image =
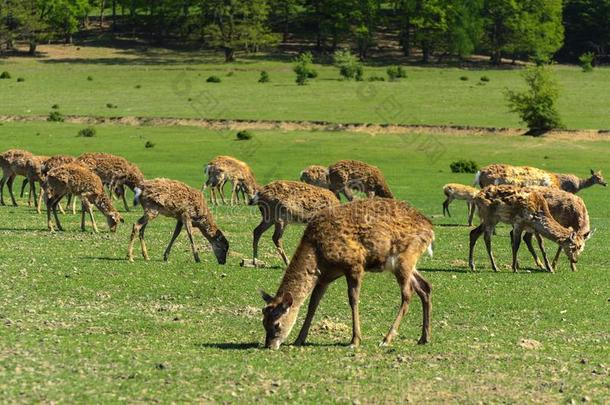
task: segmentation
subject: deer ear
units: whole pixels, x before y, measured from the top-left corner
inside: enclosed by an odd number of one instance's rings
[[[281,305],[286,309],[290,308],[293,304],[293,298],[291,293],[290,292],[286,292],[283,296]]]
[[[259,293],[264,301],[267,303],[270,303],[273,299],[274,298],[267,293],[261,289],[260,288]]]
[[[593,235],[595,233],[596,229],[595,228],[591,230],[584,235],[583,236],[585,240],[585,241],[590,239]]]
[[[592,169],[590,169],[591,176],[592,175],[596,174],[594,173],[596,172]]]

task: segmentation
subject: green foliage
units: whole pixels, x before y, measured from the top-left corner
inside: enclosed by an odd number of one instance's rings
[[[507,90],[506,95],[511,112],[516,112],[527,125],[532,135],[538,135],[552,129],[563,127],[556,103],[559,96],[559,88],[554,78],[546,67],[539,66],[531,68],[524,72],[523,76],[528,87],[526,91],[517,91]]]
[[[87,76],[87,81],[93,81],[93,77],[91,76]]]
[[[376,75],[371,75],[373,76],[369,76],[367,80],[370,82],[381,81],[385,81],[385,77]]]
[[[206,80],[206,82],[211,83],[221,83],[221,80],[219,76],[213,75],[211,76],[209,76]]]
[[[56,110],[59,109],[59,105],[57,104],[53,104],[51,108]]]
[[[460,159],[460,160],[452,162],[450,165],[451,173],[475,173],[478,171],[479,167],[475,161],[471,160]]]
[[[86,137],[88,138],[96,136],[97,133],[95,128],[91,127],[81,129],[78,133],[78,136],[81,137]]]
[[[490,78],[488,76],[484,75],[485,76],[481,76],[480,81],[483,82],[490,82]]]
[[[241,130],[237,132],[236,137],[239,141],[240,140],[244,141],[252,139],[254,135],[253,134],[251,131],[245,130]]]
[[[579,57],[579,62],[583,72],[589,72],[593,71],[593,62],[595,58],[595,54],[591,52],[586,52]]]
[[[463,76],[465,75],[459,77],[461,78],[458,78],[462,81],[468,81],[469,79],[469,77],[467,76]]]
[[[345,79],[349,80],[354,79],[357,81],[363,81],[363,66],[356,56],[346,49],[347,50],[337,50],[333,55],[333,62],[334,66],[338,68],[341,76]]]
[[[114,109],[118,108],[118,106],[112,103],[107,103],[106,106],[108,109]]]
[[[156,144],[150,141],[146,141],[145,146],[146,149],[154,148],[156,145]]]
[[[309,52],[304,52],[299,55],[295,60],[293,70],[297,74],[296,83],[299,85],[303,85],[307,84],[308,79],[317,77],[317,71],[312,67],[313,63],[313,55]]]
[[[402,78],[406,78],[407,77],[406,70],[400,66],[396,65],[394,65],[387,68],[386,71],[388,78],[389,81],[396,81]]]
[[[52,122],[63,122],[64,120],[64,118],[62,114],[58,111],[52,111],[53,112],[50,112],[48,118],[47,116],[47,121]]]
[[[21,77],[18,77],[17,80],[17,82],[25,82],[25,78]]]
[[[7,71],[3,71],[0,75],[0,79],[9,79],[11,78],[11,74]]]
[[[266,83],[270,81],[270,78],[268,72],[263,70],[263,71],[260,72],[260,76],[258,80],[259,83]]]

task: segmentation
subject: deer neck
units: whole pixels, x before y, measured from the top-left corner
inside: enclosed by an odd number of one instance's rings
[[[284,276],[277,292],[276,296],[281,296],[286,293],[290,293],[293,298],[293,311],[297,312],[300,307],[311,293],[318,279],[319,272],[317,266],[317,260],[315,248],[310,242],[303,239],[298,248],[285,272]]]
[[[594,185],[595,183],[593,177],[588,177],[590,178],[580,179],[579,177],[578,182],[578,186],[576,191],[575,192],[582,190],[582,189],[590,187]]]
[[[108,216],[113,210],[111,202],[109,198],[104,193],[100,193],[102,194],[99,194],[94,198],[93,203],[105,216]]]
[[[556,174],[560,188],[565,191],[573,193],[576,193],[582,189],[590,187],[594,185],[594,181],[592,177],[586,178],[580,178],[574,175],[566,174]]]
[[[532,224],[535,231],[544,237],[549,239],[559,244],[561,244],[570,237],[571,232],[570,229],[564,227],[556,221],[548,210],[546,210],[536,215],[537,219]]]

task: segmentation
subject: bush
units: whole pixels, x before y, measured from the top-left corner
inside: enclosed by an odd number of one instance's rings
[[[480,79],[481,82],[489,82],[490,80],[491,79],[487,76],[482,76]]]
[[[0,79],[10,79],[11,77],[10,73],[7,71],[3,71],[0,75]]]
[[[58,111],[51,111],[47,119],[47,121],[52,122],[63,122],[64,120],[64,118],[62,114]]]
[[[228,77],[232,77],[234,75],[234,71],[230,71],[225,75]]]
[[[89,81],[93,81],[93,77],[92,76],[88,76],[87,79]]]
[[[367,80],[371,82],[378,81],[385,81],[385,78],[381,76],[372,75],[374,76],[370,76]]]
[[[242,130],[238,132],[237,132],[236,136],[238,140],[249,140],[253,138],[253,133],[247,130]]]
[[[152,141],[147,141],[145,144],[145,148],[151,148],[155,147],[155,143],[151,142]]]
[[[51,108],[56,110],[59,109],[59,105],[58,104],[54,104]]]
[[[18,77],[20,78],[17,78],[17,82],[25,82],[25,78],[22,77]]]
[[[386,71],[389,81],[396,81],[400,79],[401,78],[406,78],[407,76],[406,71],[400,66],[394,65],[389,67],[388,67]]]
[[[453,173],[475,173],[478,171],[478,167],[477,163],[471,160],[467,160],[461,159],[462,160],[455,161],[450,164],[450,168]]]
[[[311,52],[304,52],[299,55],[295,60],[295,64],[292,70],[297,74],[296,83],[299,85],[303,85],[307,84],[308,79],[317,77],[317,73],[311,65],[313,64],[313,57]]]
[[[347,80],[354,79],[358,81],[363,81],[363,68],[362,64],[355,55],[354,55],[348,50],[337,50],[333,55],[333,62],[334,66],[338,68],[342,77]]]
[[[270,81],[269,75],[266,71],[262,71],[261,70],[260,75],[258,82],[261,83],[266,83]]]
[[[94,137],[96,134],[96,129],[92,127],[82,128],[78,133],[78,136],[81,137]]]
[[[583,72],[591,72],[593,69],[593,62],[595,58],[595,57],[594,53],[590,52],[589,52],[582,54],[579,58],[579,62]]]
[[[118,106],[111,103],[107,103],[106,106],[107,108],[112,109],[118,108]]]
[[[468,81],[469,79],[469,77],[465,76],[461,76],[460,79],[462,81]]]
[[[550,71],[543,66],[538,66],[529,69],[523,73],[523,77],[529,89],[519,92],[508,90],[506,94],[510,110],[519,114],[521,118],[529,128],[529,134],[535,135],[539,135],[549,130],[563,127],[556,104],[559,94],[559,89],[557,84]]]
[[[139,84],[137,85],[135,85],[135,89],[141,89],[142,86]]]
[[[213,75],[211,76],[209,76],[206,80],[206,82],[211,83],[220,83],[221,81],[220,77]]]

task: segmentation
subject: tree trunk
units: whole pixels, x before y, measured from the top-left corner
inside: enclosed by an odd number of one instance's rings
[[[224,47],[225,58],[225,62],[230,63],[228,62],[233,62],[235,61],[234,50],[232,47]]]
[[[34,56],[36,53],[37,46],[37,42],[35,39],[31,39],[29,42],[29,47],[28,54],[32,56]]]
[[[100,28],[104,27],[103,26],[104,21],[104,17],[105,5],[106,5],[105,0],[101,0],[100,5]]]
[[[112,32],[114,33],[116,30],[116,15],[117,17],[116,8],[116,0],[112,0]]]
[[[498,49],[494,49],[496,50],[493,50],[490,58],[490,62],[495,65],[500,65],[501,63],[501,59],[502,55],[500,50]]]
[[[422,45],[422,62],[425,63],[429,63],[431,54],[431,49],[429,45],[430,44],[425,43],[423,44]]]

